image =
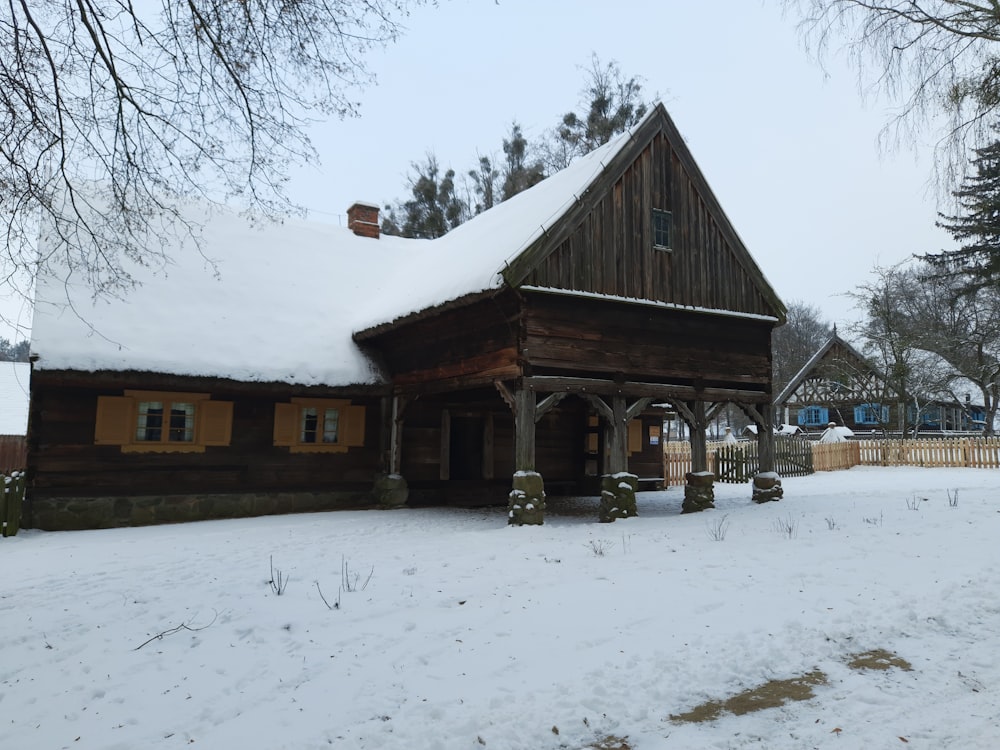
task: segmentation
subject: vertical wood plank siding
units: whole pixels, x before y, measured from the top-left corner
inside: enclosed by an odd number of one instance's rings
[[[524,282],[530,285],[559,288],[757,314],[773,314],[773,310],[755,286],[682,163],[662,133],[656,136],[566,240],[531,272]],[[652,212],[654,208],[672,212],[672,246],[670,252],[653,249]]]

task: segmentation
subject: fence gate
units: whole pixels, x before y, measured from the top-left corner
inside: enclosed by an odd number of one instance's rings
[[[753,442],[744,442],[719,445],[715,450],[715,467],[716,481],[723,483],[747,483],[757,473],[758,459],[757,444]]]
[[[779,437],[775,438],[775,470],[781,477],[796,476],[804,476],[814,473],[812,446],[808,440],[795,437]]]

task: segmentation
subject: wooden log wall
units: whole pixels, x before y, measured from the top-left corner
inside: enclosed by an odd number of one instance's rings
[[[283,399],[271,394],[260,396],[213,389],[212,398],[234,402],[231,445],[206,448],[205,453],[123,453],[119,446],[94,444],[97,396],[120,395],[122,391],[98,387],[47,387],[36,377],[32,395],[32,427],[29,471],[30,495],[37,499],[65,497],[167,495],[216,492],[252,492],[350,489],[370,490],[376,473],[381,467],[379,441],[380,400],[370,397],[358,398],[353,402],[366,405],[366,446],[343,453],[291,454],[287,448],[273,446],[274,403]],[[149,388],[148,384],[138,384],[137,388]]]
[[[709,187],[690,173],[671,147],[661,132],[613,185],[595,184],[591,192],[606,191],[597,205],[576,228],[526,279],[526,284],[675,303],[681,305],[731,310],[766,315],[774,313],[772,303],[763,297],[735,243],[739,240],[722,226],[704,196]],[[670,251],[655,249],[652,234],[652,212],[654,208],[672,212],[672,235]]]
[[[492,479],[508,483],[514,472],[514,421],[510,409],[496,393],[493,399],[463,401],[458,393],[445,397],[422,397],[410,405],[405,414],[401,469],[410,484],[425,485],[441,482],[442,457],[447,442],[442,432],[448,419],[478,417],[484,425],[488,421],[492,429]],[[585,456],[586,404],[578,399],[567,399],[550,411],[536,424],[536,468],[547,482],[576,482],[583,477]],[[455,467],[453,457],[448,457],[449,478],[468,475],[470,467]],[[445,411],[450,417],[442,419]]]
[[[630,380],[663,383],[695,384],[769,391],[771,374],[770,323],[755,319],[707,315],[618,302],[542,293],[525,295],[523,358],[537,373],[551,372],[601,376],[625,372]]]
[[[518,309],[516,299],[509,294],[491,297],[429,317],[412,321],[382,332],[372,334],[359,342],[362,347],[374,352],[376,357],[386,365],[395,385],[413,393],[433,390],[443,384],[450,388],[463,388],[488,385],[495,379],[513,378],[519,374],[517,341],[518,329]]]

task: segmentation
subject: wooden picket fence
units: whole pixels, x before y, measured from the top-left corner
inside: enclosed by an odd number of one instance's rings
[[[20,471],[25,468],[27,461],[27,450],[26,437],[19,435],[0,435],[0,472],[8,474],[13,471]]]
[[[783,476],[797,476],[819,471],[830,471],[848,469],[854,466],[894,466],[1000,468],[1000,438],[956,438],[897,440],[867,439],[825,444],[798,439],[776,438],[776,471]],[[715,473],[719,482],[748,482],[757,470],[757,445],[755,441],[735,443],[708,443],[708,470]],[[666,486],[684,484],[686,473],[691,471],[690,443],[686,442],[672,442],[664,445],[664,474]]]
[[[908,440],[858,440],[858,465],[877,466],[900,466],[990,468],[1000,468],[1000,438],[981,438],[958,437]]]
[[[20,527],[21,514],[25,489],[25,472],[14,471],[9,475],[0,475],[3,479],[3,490],[0,494],[0,536],[5,537],[16,535]]]
[[[708,470],[716,474],[716,481],[723,483],[744,483],[750,481],[759,469],[758,444],[754,441],[732,442],[711,442],[707,443],[708,459]],[[813,457],[810,442],[804,439],[779,437],[775,442],[775,470],[782,476],[801,476],[813,473]],[[686,483],[685,475],[691,470],[690,442],[672,442],[664,446],[664,476],[666,486]]]

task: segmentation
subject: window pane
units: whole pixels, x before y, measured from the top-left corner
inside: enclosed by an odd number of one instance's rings
[[[656,247],[667,248],[671,248],[671,212],[655,209],[653,211],[653,234],[654,244]]]
[[[336,443],[337,441],[339,422],[339,410],[327,408],[324,413],[323,430],[323,443]]]
[[[316,407],[304,407],[302,410],[300,440],[301,443],[317,443],[318,414]]]
[[[163,416],[163,402],[148,401],[138,403],[138,418],[136,436],[136,441],[158,441],[162,440]]]
[[[169,442],[193,442],[194,432],[194,415],[195,407],[193,403],[175,402],[171,404],[168,438]]]

